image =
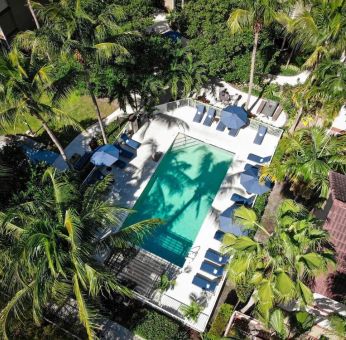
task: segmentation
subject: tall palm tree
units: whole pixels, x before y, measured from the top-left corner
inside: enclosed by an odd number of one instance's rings
[[[27,5],[30,12],[35,23],[36,28],[39,29],[40,27],[40,25],[37,18],[33,8],[30,0],[27,0]]]
[[[273,180],[282,181],[288,180],[292,189],[296,194],[307,198],[319,196],[321,198],[327,198],[329,186],[328,175],[329,171],[333,170],[342,172],[346,171],[346,136],[342,136],[338,137],[326,134],[325,128],[313,127],[298,130],[292,135],[288,135],[282,139],[276,152],[272,163],[267,167],[263,168],[262,175],[272,178]]]
[[[292,37],[291,40],[293,45],[300,44],[301,48],[308,52],[312,51],[305,63],[305,67],[312,69],[316,67],[320,61],[327,57],[333,57],[340,58],[346,47],[346,0],[336,1],[322,1],[312,0],[307,2],[306,6],[302,6],[296,10],[293,20],[287,20],[288,24],[287,28]]]
[[[41,322],[45,309],[52,305],[61,307],[71,298],[75,300],[80,321],[87,333],[89,339],[94,338],[98,314],[96,304],[100,296],[109,296],[114,292],[130,296],[130,291],[118,283],[115,274],[99,260],[113,248],[126,248],[141,241],[159,221],[154,219],[141,222],[117,231],[124,216],[129,211],[115,206],[106,198],[109,191],[110,182],[109,178],[87,187],[80,187],[75,181],[68,178],[66,173],[58,173],[50,167],[44,174],[41,183],[35,191],[31,189],[20,195],[17,204],[0,214],[0,241],[1,252],[7,258],[2,260],[3,286],[10,298],[7,304],[0,313],[0,323],[2,334],[6,337],[6,331],[9,315],[19,316],[26,310],[31,311],[33,320],[38,324]]]
[[[167,82],[170,87],[172,96],[176,100],[179,95],[188,96],[194,91],[198,91],[201,87],[208,79],[205,73],[205,67],[199,62],[194,59],[192,54],[187,52],[183,49],[177,49],[174,56],[173,55],[173,60],[167,73]]]
[[[264,26],[270,25],[277,18],[278,12],[283,4],[281,1],[271,0],[244,0],[237,9],[233,10],[230,15],[228,21],[228,25],[232,34],[236,34],[246,29],[253,29],[254,38],[249,81],[248,96],[245,109],[248,109],[250,104],[255,69],[256,55],[260,34]],[[285,6],[288,7],[289,2],[285,2]],[[287,11],[289,8],[285,8]]]
[[[260,229],[267,235],[261,241],[245,236],[235,236],[227,233],[224,238],[224,251],[232,256],[232,260],[228,265],[228,278],[237,285],[246,282],[254,285],[250,305],[255,304],[257,316],[268,324],[273,313],[278,314],[277,310],[282,303],[297,303],[302,306],[309,305],[313,300],[313,295],[308,286],[310,280],[314,278],[317,273],[325,271],[329,264],[334,264],[334,255],[330,248],[327,232],[323,230],[313,216],[302,206],[291,200],[285,200],[279,207],[277,213],[277,222],[273,233],[269,234],[257,220],[256,214],[253,210],[243,207],[236,210],[234,214],[236,221],[246,229],[252,231]]]
[[[69,92],[70,86],[73,82],[75,76],[75,72],[67,72],[64,76],[54,79],[55,70],[53,64],[48,65],[39,60],[33,61],[13,49],[8,55],[0,58],[0,100],[1,104],[0,113],[0,119],[2,123],[10,123],[14,124],[22,119],[27,115],[31,115],[39,121],[59,151],[65,162],[69,164],[68,160],[63,147],[53,131],[49,126],[48,121],[64,120],[77,126],[74,120],[56,106],[60,99],[65,97]]]
[[[54,33],[44,34],[42,40],[46,43],[47,37],[54,39],[44,46],[52,47],[52,51],[48,51],[50,56],[59,51],[61,55],[71,57],[79,63],[83,71],[83,78],[86,83],[95,108],[97,118],[104,143],[108,143],[102,120],[101,113],[94,92],[94,86],[90,78],[91,73],[90,70],[95,64],[102,64],[119,55],[128,55],[129,53],[125,46],[126,42],[134,32],[125,32],[124,29],[117,25],[117,19],[121,18],[123,14],[121,7],[114,4],[100,6],[98,1],[94,0],[87,1],[75,0],[54,0],[45,5],[33,2],[33,7],[36,11],[44,24],[43,31],[48,30]],[[25,47],[31,46],[33,49],[40,40],[36,34],[31,34],[25,33],[16,40]]]

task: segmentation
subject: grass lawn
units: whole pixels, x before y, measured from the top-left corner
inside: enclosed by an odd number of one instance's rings
[[[73,92],[65,101],[62,105],[61,109],[73,118],[84,128],[86,128],[96,122],[96,116],[94,107],[91,98],[86,95],[81,95],[77,92]],[[19,117],[17,122],[13,125],[2,129],[0,127],[0,134],[25,134],[31,130],[37,135],[38,139],[44,142],[48,137],[42,128],[40,122],[30,116],[26,117]],[[69,143],[80,131],[74,129],[70,126],[65,126],[62,122],[55,124],[55,126],[50,125],[60,139],[61,143],[65,146],[69,144]],[[105,100],[99,100],[98,102],[103,118],[115,111],[116,107],[114,104],[110,104]]]

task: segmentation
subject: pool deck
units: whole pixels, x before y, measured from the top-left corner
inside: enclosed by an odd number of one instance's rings
[[[181,318],[178,306],[190,304],[189,294],[193,293],[199,296],[204,293],[201,289],[191,283],[196,273],[200,273],[212,280],[213,277],[199,270],[208,247],[218,251],[221,246],[221,242],[214,239],[214,235],[218,228],[218,215],[232,204],[230,198],[233,193],[238,193],[246,197],[250,197],[240,185],[240,174],[243,170],[246,163],[254,163],[247,160],[248,153],[253,153],[263,157],[272,156],[280,139],[281,132],[273,134],[268,131],[261,145],[252,143],[258,130],[251,125],[241,130],[236,137],[229,136],[227,129],[223,132],[217,131],[215,121],[210,128],[200,123],[192,122],[196,109],[189,106],[183,106],[167,113],[163,108],[149,123],[147,123],[132,137],[142,143],[141,147],[137,150],[137,155],[124,170],[113,168],[113,173],[115,177],[115,182],[111,196],[118,204],[131,208],[144,189],[159,163],[152,160],[152,155],[156,152],[167,152],[178,133],[182,133],[205,142],[234,153],[234,159],[217,194],[196,238],[189,255],[180,273],[177,277],[175,287],[165,292],[159,301],[153,303],[161,305],[163,309],[177,310],[175,317]],[[204,331],[216,303],[225,278],[223,276],[214,293],[207,293],[208,304],[196,322],[185,320],[187,325],[199,331]]]

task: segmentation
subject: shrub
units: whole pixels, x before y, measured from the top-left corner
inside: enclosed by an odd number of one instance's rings
[[[220,309],[215,319],[212,324],[207,336],[208,339],[214,340],[218,339],[223,336],[223,334],[233,311],[233,306],[229,304],[225,304],[221,305]]]
[[[136,325],[134,329],[134,333],[148,340],[181,340],[190,339],[186,331],[179,323],[168,317],[153,310],[148,310],[143,318],[140,323]]]
[[[268,192],[261,195],[257,196],[255,203],[253,207],[254,211],[255,211],[258,218],[259,219],[261,218],[264,212],[266,205],[267,204],[270,192]]]

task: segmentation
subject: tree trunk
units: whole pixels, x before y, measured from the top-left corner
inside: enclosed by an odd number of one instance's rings
[[[73,169],[73,168],[68,159],[65,153],[64,149],[58,139],[48,125],[41,115],[40,115],[36,113],[34,115],[41,123],[44,129],[47,133],[59,151],[59,152],[63,159],[66,163],[68,165],[69,169]]]
[[[254,295],[252,295],[249,300],[247,304],[241,309],[241,313],[246,314],[247,311],[253,306],[254,306],[255,302],[255,300],[253,296]]]
[[[260,29],[255,28],[254,38],[254,42],[251,60],[251,64],[250,75],[248,92],[248,96],[246,104],[245,109],[248,109],[250,105],[251,95],[253,86],[253,82],[255,67],[256,56],[257,48],[259,37]]]
[[[101,133],[103,140],[104,144],[107,144],[107,139],[104,128],[102,120],[101,115],[97,101],[92,88],[90,84],[89,83],[88,87],[90,95],[92,99],[93,103],[95,107],[96,112],[99,126],[101,131]]]
[[[296,117],[294,122],[289,130],[289,133],[292,134],[293,134],[299,123],[303,114],[303,109],[302,105],[299,109],[298,114]]]
[[[41,28],[40,27],[40,25],[36,16],[32,7],[31,2],[30,0],[27,0],[27,4],[30,12],[32,16],[35,23],[37,29]]]
[[[286,36],[284,36],[280,50],[280,52],[282,52],[286,44],[287,36],[287,34],[284,35]]]
[[[290,63],[292,57],[293,57],[295,50],[295,45],[292,49],[286,64],[286,66],[287,68]]]

